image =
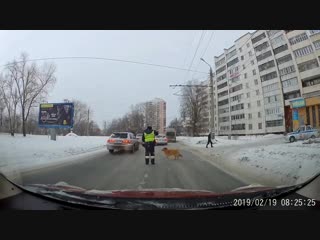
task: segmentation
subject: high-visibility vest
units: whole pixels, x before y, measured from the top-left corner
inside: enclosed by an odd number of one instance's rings
[[[155,139],[155,134],[153,130],[152,132],[148,134],[149,133],[144,133],[145,142],[153,142]]]

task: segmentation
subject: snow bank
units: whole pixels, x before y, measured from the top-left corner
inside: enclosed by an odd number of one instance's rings
[[[285,143],[240,150],[236,155],[233,155],[232,159],[235,165],[239,164],[250,169],[253,173],[261,178],[267,178],[265,177],[273,178],[273,180],[283,184],[292,184],[304,182],[311,177],[320,172],[320,143],[305,144],[301,141],[290,144],[291,143]]]
[[[57,141],[52,141],[49,136],[43,135],[28,135],[24,137],[18,133],[15,137],[5,134],[0,134],[0,171],[4,172],[9,171],[26,169],[46,164],[56,163],[67,157],[84,153],[95,151],[105,147],[108,137],[93,136],[91,137],[80,136],[76,137],[64,136],[57,136]]]
[[[252,142],[262,141],[265,139],[270,139],[277,138],[275,139],[283,138],[283,135],[271,134],[267,134],[269,135],[262,135],[242,136],[233,136],[229,141],[228,136],[219,136],[212,140],[213,144],[217,146],[222,146],[237,145],[246,144]],[[201,147],[207,143],[207,137],[177,137],[177,140],[183,143],[190,145]]]

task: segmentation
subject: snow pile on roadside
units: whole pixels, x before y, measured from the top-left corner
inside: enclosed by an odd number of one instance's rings
[[[78,137],[78,135],[72,132],[65,135],[65,136]]]
[[[61,136],[57,136],[57,141],[52,141],[49,136],[43,135],[28,135],[24,137],[20,134],[16,134],[14,138],[7,134],[0,134],[0,171],[5,172],[15,170],[21,170],[30,168],[45,164],[50,164],[59,162],[67,157],[74,155],[95,151],[105,147],[108,137],[102,136],[93,136],[89,137],[83,136],[75,137]]]
[[[287,143],[259,147],[240,150],[237,154],[231,155],[232,160],[235,166],[239,165],[245,168],[253,174],[260,178],[272,178],[274,181],[285,184],[294,184],[303,182],[320,172],[320,143],[304,144],[300,141],[291,144]]]
[[[239,136],[233,136],[229,141],[228,136],[219,136],[212,140],[213,144],[217,146],[236,145],[245,144],[251,142],[261,141],[267,138],[269,139],[276,138],[282,138],[283,136],[284,135],[274,134],[267,134],[269,135],[265,135]],[[205,145],[207,142],[207,137],[177,137],[177,140],[188,145],[203,147],[202,145]]]

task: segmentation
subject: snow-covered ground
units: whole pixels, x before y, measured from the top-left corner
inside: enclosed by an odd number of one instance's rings
[[[52,141],[49,136],[43,135],[28,135],[25,137],[17,133],[14,138],[7,134],[0,134],[0,171],[4,173],[14,170],[26,170],[49,164],[54,164],[71,159],[72,156],[105,148],[108,137],[93,137],[77,136],[72,134],[68,136],[57,136],[57,141]]]
[[[179,137],[178,140],[203,154],[209,160],[217,166],[233,175],[253,184],[276,185],[283,185],[300,183],[320,172],[320,141],[314,141],[310,144],[305,144],[306,142],[300,141],[293,143],[289,143],[285,142],[282,135],[275,135],[272,134],[263,136],[241,136],[234,140],[230,140],[226,137],[217,137],[213,148],[204,149],[208,138],[204,137],[195,138],[185,137]]]

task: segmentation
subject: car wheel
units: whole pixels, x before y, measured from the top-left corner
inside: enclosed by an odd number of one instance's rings
[[[139,144],[138,143],[136,149],[138,152],[139,148]]]
[[[133,146],[130,152],[130,153],[134,153],[135,151],[135,146]]]
[[[295,137],[291,136],[289,139],[290,142],[294,142],[295,141]]]
[[[311,136],[312,140],[313,139],[317,137],[314,135]]]
[[[114,150],[113,149],[109,149],[110,154],[111,153],[114,153]]]

